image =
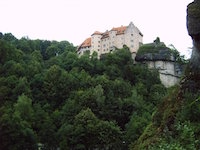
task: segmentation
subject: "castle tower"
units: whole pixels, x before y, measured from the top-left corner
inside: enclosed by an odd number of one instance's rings
[[[143,42],[143,35],[137,27],[131,22],[130,23],[127,27],[125,33],[125,45],[127,45],[129,47],[130,51],[132,54],[132,58],[135,59],[136,54],[139,48]]]
[[[93,52],[97,52],[99,57],[101,54],[101,43],[102,33],[98,31],[95,31],[91,36],[91,49],[90,54],[93,54]]]

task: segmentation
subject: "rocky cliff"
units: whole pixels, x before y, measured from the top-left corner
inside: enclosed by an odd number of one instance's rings
[[[138,140],[133,144],[131,149],[137,150],[142,149],[152,149],[150,150],[159,149],[173,149],[190,150],[200,149],[200,126],[199,128],[200,120],[199,118],[200,114],[200,0],[194,0],[194,2],[190,3],[187,8],[187,23],[188,33],[191,37],[193,41],[193,49],[191,59],[184,77],[178,86],[173,88],[165,98],[163,98],[163,102],[159,105],[156,112],[154,113],[152,121]]]
[[[181,62],[179,58],[181,58],[179,52],[176,50],[171,49],[166,46],[162,41],[161,43],[159,38],[157,38],[153,43],[145,44],[140,47],[136,55],[136,59],[135,57],[136,62],[143,63],[147,64],[148,68],[153,69],[157,69],[159,73],[160,79],[163,85],[168,88],[169,87],[176,85],[180,80],[180,79],[183,74],[185,66],[185,63]]]
[[[197,70],[199,74],[200,72],[200,0],[195,0],[195,1],[189,4],[187,8],[187,25],[188,33],[191,37],[193,41],[193,49],[191,58],[191,62],[190,67],[191,71],[197,72]]]

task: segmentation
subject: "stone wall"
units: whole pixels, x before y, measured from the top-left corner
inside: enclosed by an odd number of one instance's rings
[[[96,52],[99,53],[101,52],[101,38],[102,36],[98,34],[94,34],[93,36],[92,34],[91,41],[91,52],[90,50],[91,55],[94,51],[98,51]]]
[[[127,29],[125,33],[125,43],[130,49],[131,53],[137,53],[137,49],[138,50],[141,43],[143,43],[143,36],[137,27],[131,22],[127,28]]]

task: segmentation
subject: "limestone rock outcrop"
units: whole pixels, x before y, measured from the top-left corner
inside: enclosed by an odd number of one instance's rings
[[[157,69],[159,73],[160,79],[162,83],[165,87],[170,87],[176,85],[178,82],[179,84],[180,79],[183,74],[185,66],[176,60],[175,52],[174,52],[169,48],[162,42],[161,43],[159,38],[158,38],[152,43],[150,43],[142,45],[139,49],[136,55],[135,61],[138,63],[146,64],[147,65],[149,69]]]

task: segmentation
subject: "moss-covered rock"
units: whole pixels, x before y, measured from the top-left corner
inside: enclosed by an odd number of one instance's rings
[[[173,55],[171,49],[167,47],[166,46],[162,41],[161,43],[158,37],[153,43],[145,44],[140,47],[138,51],[135,59],[137,59],[135,60],[139,62],[142,61],[156,61],[160,60],[165,61],[174,61]]]

